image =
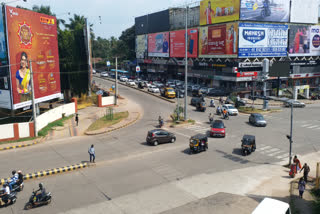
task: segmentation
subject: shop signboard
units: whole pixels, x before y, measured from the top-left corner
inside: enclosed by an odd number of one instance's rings
[[[208,25],[212,24],[219,23],[234,21],[239,20],[239,10],[240,0],[202,0],[200,3],[200,25]]]
[[[229,23],[215,26],[208,26],[200,28],[199,43],[199,57],[207,58],[228,57],[237,57],[237,46],[238,40],[237,42],[238,23]]]
[[[180,30],[178,31],[174,31],[170,32],[170,57],[176,57],[180,58],[185,57],[185,50],[186,52],[185,45],[185,30]],[[188,29],[188,33],[187,48],[188,57],[193,58],[197,58],[198,54],[198,29]]]
[[[289,0],[254,0],[241,0],[240,9],[240,20],[247,21],[251,21],[274,22],[289,22],[290,2]]]
[[[163,32],[161,33],[148,34],[148,56],[151,57],[169,57],[169,32]]]
[[[252,57],[280,57],[287,56],[288,27],[288,25],[280,24],[268,24],[246,23],[239,23],[239,57],[245,58]]]
[[[306,25],[291,25],[290,27],[289,40],[289,56],[320,56],[320,25],[312,25],[314,26]]]
[[[57,22],[56,17],[38,13],[31,11],[13,7],[7,6],[5,7],[6,14],[7,38],[9,53],[9,61],[11,65],[11,77],[12,91],[13,109],[17,109],[32,105],[31,104],[31,96],[32,94],[30,81],[31,75],[30,64],[30,60],[32,60],[32,71],[34,74],[34,87],[35,103],[42,102],[61,97],[58,47],[57,30]]]

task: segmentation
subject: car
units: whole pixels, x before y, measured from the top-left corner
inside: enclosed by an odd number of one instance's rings
[[[222,106],[222,110],[226,109],[229,115],[238,115],[239,113],[237,109],[231,104],[226,104]]]
[[[264,115],[262,115],[258,113],[252,113],[249,117],[249,123],[250,123],[256,126],[266,127],[267,125],[267,123],[263,116]]]
[[[202,97],[192,97],[190,104],[190,105],[194,106],[198,105],[196,104],[199,103],[204,100],[203,99]]]
[[[291,107],[291,104],[293,107],[304,108],[305,107],[305,103],[295,100],[288,100],[287,102],[286,100],[285,107]]]
[[[226,128],[222,120],[215,120],[211,125],[210,136],[213,137],[225,137],[226,135],[225,128]]]
[[[200,94],[205,94],[206,96],[208,89],[207,87],[202,87],[198,90],[202,93]]]
[[[136,86],[135,82],[131,79],[130,79],[126,81],[126,84],[130,86]]]
[[[157,87],[158,88],[162,87],[165,85],[160,82],[156,81],[152,83],[154,84],[153,85]]]
[[[94,68],[92,71],[93,74],[96,74],[96,70]]]
[[[129,80],[128,79],[126,76],[121,76],[120,79],[121,82],[125,82]]]
[[[212,89],[206,94],[209,96],[226,96],[228,93],[221,89]]]
[[[155,130],[148,131],[146,141],[149,144],[156,146],[161,143],[174,143],[176,140],[176,136],[172,133],[162,129],[153,129]]]
[[[109,76],[107,72],[102,72],[101,74],[100,72],[100,77],[108,77]]]
[[[160,93],[159,88],[153,85],[151,85],[148,87],[148,91],[154,93]]]
[[[225,104],[232,104],[233,106],[234,103],[230,97],[227,97],[226,101],[225,99]]]
[[[169,87],[168,87],[164,88],[164,90],[162,96],[166,97],[167,98],[175,98],[176,96],[176,94],[173,88]]]
[[[184,98],[185,91],[182,87],[177,87],[175,90],[176,96],[177,98],[179,94],[179,98]]]
[[[143,81],[143,86],[148,88],[149,87],[152,85],[147,81]]]

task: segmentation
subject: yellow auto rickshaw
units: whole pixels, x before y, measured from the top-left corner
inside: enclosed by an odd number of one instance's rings
[[[206,135],[202,134],[198,134],[196,135],[195,135],[190,138],[189,147],[190,148],[189,153],[191,154],[196,152],[197,153],[202,151],[206,151],[208,148],[208,139]]]

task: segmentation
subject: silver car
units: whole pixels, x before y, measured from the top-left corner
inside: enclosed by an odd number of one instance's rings
[[[267,126],[267,123],[263,116],[264,115],[262,115],[258,113],[254,113],[250,115],[249,119],[249,123],[250,123],[256,126],[265,127]]]

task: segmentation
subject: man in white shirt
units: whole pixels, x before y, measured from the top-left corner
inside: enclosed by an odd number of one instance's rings
[[[0,194],[0,197],[2,201],[6,204],[9,204],[11,202],[9,198],[10,190],[9,186],[6,182],[3,186],[2,192],[3,191],[4,191],[3,194]]]

